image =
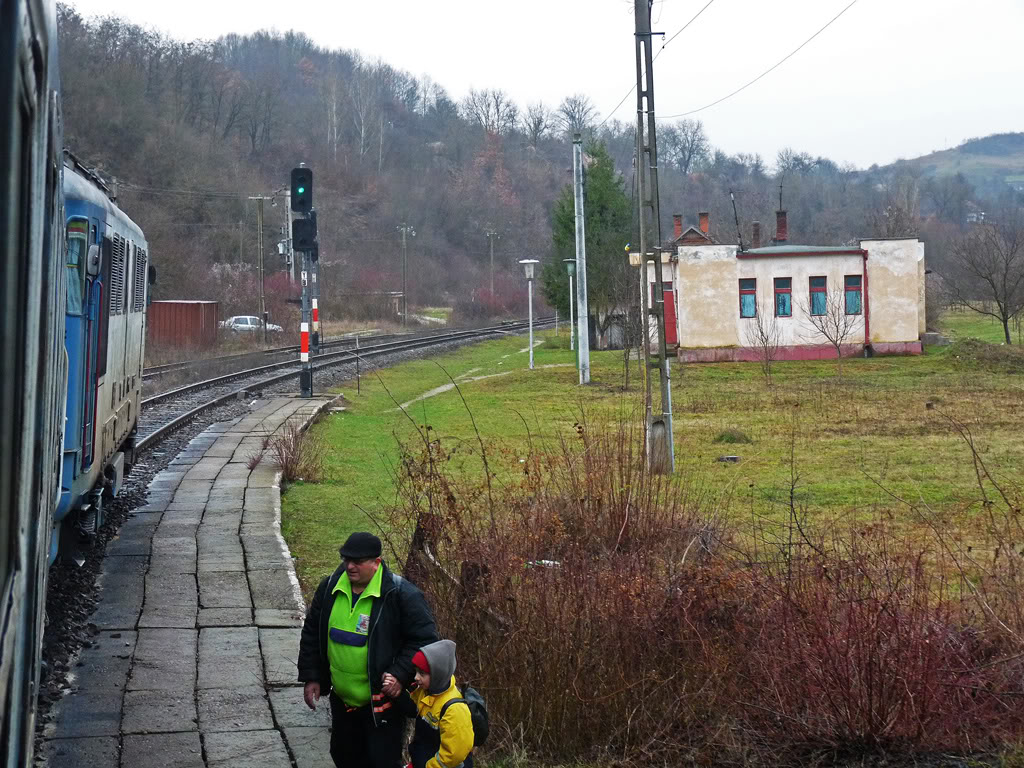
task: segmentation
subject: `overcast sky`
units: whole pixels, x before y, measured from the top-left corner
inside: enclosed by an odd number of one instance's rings
[[[712,143],[730,153],[758,152],[771,164],[778,150],[786,146],[864,167],[951,147],[970,137],[1024,129],[1024,57],[1019,36],[1024,28],[1024,0],[858,0],[834,24],[777,69],[733,98],[692,116],[703,120]],[[605,119],[635,80],[632,0],[412,0],[273,2],[265,0],[178,0],[170,4],[132,0],[74,0],[73,5],[85,16],[115,14],[186,40],[266,29],[300,29],[321,46],[354,50],[420,76],[428,75],[459,100],[470,87],[506,89],[521,105],[540,100],[552,107],[571,92],[587,93]],[[668,115],[698,108],[735,90],[786,56],[849,4],[850,0],[714,0],[699,18],[664,49],[654,66],[657,114]],[[654,29],[673,36],[708,0],[654,0]],[[635,98],[631,95],[613,116],[634,122]]]

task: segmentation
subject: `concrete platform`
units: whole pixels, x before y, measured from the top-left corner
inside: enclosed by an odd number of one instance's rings
[[[280,768],[334,768],[329,753],[329,705],[323,700],[315,713],[306,708],[295,676],[299,634],[304,606],[289,550],[280,534],[280,474],[268,454],[250,471],[249,463],[266,436],[278,433],[288,422],[305,424],[335,401],[331,396],[305,400],[290,396],[258,401],[250,414],[230,422],[214,425],[195,438],[150,484],[148,501],[109,544],[101,578],[100,599],[92,620],[98,631],[93,646],[83,651],[69,692],[45,732],[44,765],[109,767],[172,766],[183,768],[240,765]]]

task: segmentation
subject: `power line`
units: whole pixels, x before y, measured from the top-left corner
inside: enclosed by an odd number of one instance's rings
[[[682,117],[694,114],[710,108],[728,99],[749,87],[773,71],[786,61],[793,56],[825,30],[855,4],[859,0],[852,0],[844,9],[795,49],[774,65],[744,85],[725,96],[697,109],[670,115],[659,115],[657,119],[669,119]]]
[[[706,4],[678,30],[666,40],[665,40],[652,60],[652,62],[657,60],[668,44],[674,40],[694,22],[715,0],[709,0]],[[634,83],[620,101],[607,116],[597,127],[602,127],[622,105],[630,95],[634,93],[636,88]]]
[[[685,25],[665,41],[655,56],[655,60],[668,44],[672,42],[677,37],[695,21],[715,0],[709,0]]]

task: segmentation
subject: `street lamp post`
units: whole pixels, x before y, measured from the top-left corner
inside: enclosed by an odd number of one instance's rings
[[[540,262],[535,259],[523,259],[518,262],[524,267],[525,274],[528,284],[529,327],[529,366],[530,370],[534,370],[533,335],[532,288],[534,276],[534,266]]]
[[[576,268],[575,259],[567,258],[562,260],[566,265],[569,278],[570,336],[570,349],[575,350],[575,325],[573,319],[573,306],[575,302],[575,298],[573,288],[573,280]]]

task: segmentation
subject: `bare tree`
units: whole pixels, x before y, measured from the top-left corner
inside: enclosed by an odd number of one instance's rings
[[[824,293],[824,307],[813,305],[810,301],[802,306],[802,313],[813,330],[811,336],[815,338],[822,337],[835,349],[837,356],[837,377],[842,378],[842,347],[848,340],[855,330],[861,317],[859,305],[857,309],[858,314],[848,314],[846,305],[844,289],[833,288]]]
[[[1011,344],[1010,324],[1024,312],[1024,212],[1019,208],[1013,207],[1001,212],[984,223],[974,225],[966,235],[954,243],[947,271],[943,276],[947,287],[955,301],[978,313],[997,318],[1003,326],[1005,343]]]
[[[553,113],[541,102],[528,106],[523,119],[523,131],[529,139],[531,145],[536,148],[540,139],[547,135],[552,126]]]
[[[471,89],[461,104],[463,115],[469,120],[478,124],[487,133],[497,135],[505,135],[514,129],[518,120],[519,112],[518,107],[507,93],[499,89],[487,89],[481,90]]]
[[[747,345],[755,351],[763,374],[769,387],[773,385],[772,374],[772,366],[778,355],[779,348],[781,344],[781,329],[771,307],[759,302],[754,315],[744,327],[744,339]]]
[[[557,118],[566,133],[571,136],[577,133],[583,134],[593,123],[597,116],[597,112],[589,97],[583,94],[575,94],[563,99],[557,110]]]
[[[663,128],[660,133],[659,138],[665,160],[673,165],[685,175],[700,168],[709,158],[711,146],[701,120],[682,119]]]
[[[918,167],[905,164],[898,165],[895,173],[882,184],[880,200],[869,216],[875,236],[886,238],[917,236],[920,217],[920,180],[921,172]]]

